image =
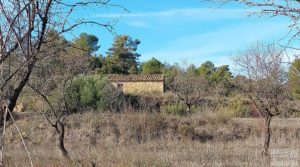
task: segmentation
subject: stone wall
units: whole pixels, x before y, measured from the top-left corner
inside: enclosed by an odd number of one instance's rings
[[[164,90],[164,85],[163,81],[158,81],[154,82],[116,82],[112,84],[121,89],[122,89],[125,94],[135,94],[148,93],[163,92]]]

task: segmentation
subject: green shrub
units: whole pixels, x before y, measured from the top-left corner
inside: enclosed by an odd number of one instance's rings
[[[232,98],[228,105],[225,109],[228,112],[232,113],[234,117],[239,117],[243,118],[250,117],[251,115],[251,111],[249,105],[246,100],[245,100],[239,96],[236,96]]]
[[[186,114],[186,107],[184,105],[180,104],[168,104],[166,105],[161,107],[161,112],[168,114],[177,115],[181,116]]]
[[[117,112],[121,110],[123,104],[123,100],[124,96],[122,92],[116,88],[111,84],[103,77],[98,75],[92,75],[88,76],[80,76],[72,80],[68,86],[66,92],[67,97],[66,99],[68,107],[72,112],[80,111],[85,109],[90,108],[101,110],[108,110]]]
[[[163,113],[175,115],[182,116],[194,113],[200,108],[197,108],[197,107],[193,105],[192,107],[191,105],[191,111],[189,112],[188,113],[187,106],[180,103],[176,104],[167,104],[161,107],[160,110]]]
[[[125,97],[122,91],[118,89],[111,84],[105,80],[99,80],[96,84],[96,95],[97,101],[96,103],[97,109],[105,110],[109,110],[115,112],[120,112],[123,107],[123,105]]]

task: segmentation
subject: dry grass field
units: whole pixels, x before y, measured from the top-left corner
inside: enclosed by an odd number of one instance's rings
[[[251,167],[260,166],[266,166],[261,155],[261,140],[260,135],[261,121],[257,119],[230,119],[228,115],[220,113],[211,114],[207,113],[195,114],[185,117],[180,117],[160,114],[148,113],[129,113],[117,114],[93,112],[89,112],[82,114],[76,114],[69,117],[68,122],[66,138],[66,147],[70,154],[71,161],[63,160],[56,144],[55,132],[46,124],[42,116],[29,114],[18,118],[18,123],[27,142],[33,158],[34,166],[41,167],[53,167],[70,166],[74,167],[89,166],[110,166],[121,167],[125,166],[148,167],[152,167],[213,166],[247,166]],[[272,131],[271,152],[273,152],[273,166],[292,166],[298,163],[298,156],[290,156],[290,149],[297,153],[299,148],[300,132],[300,120],[296,119],[274,119],[272,126]],[[30,166],[24,149],[14,127],[10,125],[6,134],[6,152],[5,156],[7,165],[13,167],[23,167]]]

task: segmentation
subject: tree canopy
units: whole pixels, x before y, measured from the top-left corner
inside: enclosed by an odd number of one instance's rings
[[[223,65],[221,66],[216,68],[216,70],[212,73],[210,78],[212,82],[216,83],[215,84],[219,83],[223,81],[229,81],[233,77],[228,65]]]
[[[288,76],[289,85],[289,89],[291,92],[292,97],[296,99],[300,99],[300,79],[299,75],[300,67],[300,59],[297,59],[293,61],[289,69]]]
[[[132,38],[127,35],[120,35],[115,37],[114,42],[112,46],[107,53],[107,55],[105,61],[105,65],[104,69],[105,73],[118,74],[133,74],[138,73],[138,68],[139,64],[138,60],[141,55],[140,54],[136,52],[137,48],[140,43],[141,42],[137,39],[133,40]]]
[[[224,65],[217,67],[215,67],[215,66],[212,62],[208,61],[204,63],[199,67],[198,73],[199,71],[199,76],[205,77],[210,83],[211,84],[216,85],[222,82],[227,82],[233,78],[232,74],[228,65]]]
[[[141,65],[142,73],[143,74],[160,74],[162,73],[163,65],[161,62],[154,58],[150,59],[150,60],[146,62]]]
[[[202,64],[199,68],[199,75],[205,77],[206,79],[210,79],[210,77],[212,74],[216,69],[214,65],[211,61],[206,61],[206,62]]]
[[[79,49],[83,51],[87,52],[87,54],[90,54],[96,51],[101,47],[97,45],[99,44],[98,43],[99,39],[94,35],[85,33],[81,33],[78,38],[75,39],[73,43],[74,43],[74,47],[77,49]]]

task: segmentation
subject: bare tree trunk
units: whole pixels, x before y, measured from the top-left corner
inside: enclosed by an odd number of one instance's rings
[[[53,106],[46,96],[41,92],[32,86],[33,85],[28,84],[30,88],[31,88],[39,94],[46,102],[50,107],[52,110],[54,116],[56,120],[55,119],[54,124],[46,114],[45,116],[46,120],[50,123],[52,127],[54,127],[56,132],[58,136],[57,137],[57,144],[61,152],[63,157],[66,159],[70,159],[69,156],[68,152],[65,147],[64,141],[65,137],[65,119],[62,114],[57,113],[57,111]],[[65,113],[67,112],[61,111],[61,113]]]
[[[4,150],[5,142],[4,144],[5,134],[6,123],[7,113],[7,107],[3,107],[2,111],[3,113],[3,124],[1,129],[2,131],[2,135],[0,140],[1,142],[0,158],[0,167],[3,167],[4,165]]]
[[[12,113],[15,107],[18,99],[20,95],[20,94],[27,83],[29,79],[32,72],[34,66],[34,62],[28,65],[28,70],[27,72],[18,85],[16,89],[15,88],[13,94],[9,97],[9,101],[8,108]]]
[[[64,142],[65,134],[65,124],[58,121],[55,127],[56,131],[58,135],[58,146],[64,158],[69,159],[69,155],[67,150],[66,150]]]
[[[263,135],[262,133],[263,139],[263,150],[262,154],[265,156],[267,164],[270,165],[270,154],[269,150],[270,144],[271,134],[271,130],[270,125],[272,117],[271,115],[266,115],[264,118],[264,127],[262,131]]]

